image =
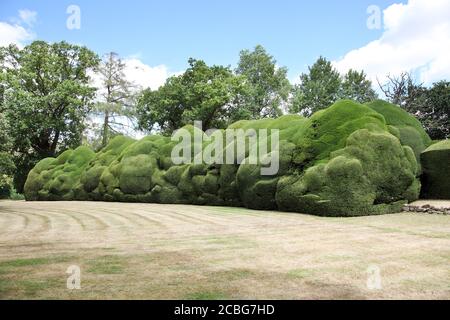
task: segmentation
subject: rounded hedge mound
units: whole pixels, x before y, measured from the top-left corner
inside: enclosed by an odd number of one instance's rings
[[[88,165],[89,161],[95,157],[95,153],[88,147],[82,146],[74,150],[68,150],[59,155],[57,158],[47,158],[42,160],[30,171],[25,184],[24,191],[26,200],[72,200],[76,199],[75,191],[79,182],[81,175]]]
[[[421,159],[423,172],[422,177],[422,185],[423,183],[422,194],[422,198],[439,199],[450,199],[450,140],[443,140],[432,145],[421,153]]]
[[[384,117],[391,133],[400,139],[401,143],[404,145],[410,146],[413,150],[418,161],[420,160],[420,155],[432,142],[430,138],[427,134],[418,120],[407,112],[399,107],[382,100],[378,100],[365,104],[370,108],[379,113]]]
[[[84,147],[62,153],[57,159],[44,159],[30,172],[25,188],[26,200],[90,200],[243,206],[255,209],[277,209],[321,215],[346,216],[385,213],[395,211],[405,202],[417,199],[420,189],[420,183],[417,177],[418,165],[414,154],[429,142],[421,127],[407,114],[399,113],[396,106],[379,102],[365,105],[344,99],[306,119],[297,115],[287,115],[279,118],[236,122],[227,128],[252,132],[267,144],[275,143],[278,148],[263,155],[263,159],[279,158],[279,169],[275,175],[261,175],[261,169],[268,166],[259,162],[250,164],[254,157],[247,144],[242,158],[238,158],[236,144],[223,138],[214,156],[234,149],[232,163],[224,164],[218,161],[183,164],[175,164],[171,159],[172,150],[179,143],[168,137],[153,134],[138,141],[120,136],[115,138],[103,149],[96,154]],[[200,149],[193,148],[189,150],[191,158],[198,156],[200,151],[211,151],[216,134],[207,135],[194,126],[186,126],[184,132],[203,136],[203,142]],[[261,136],[259,129],[278,129],[279,141],[274,140],[270,130],[266,136]],[[252,138],[245,135],[245,142],[250,142]]]

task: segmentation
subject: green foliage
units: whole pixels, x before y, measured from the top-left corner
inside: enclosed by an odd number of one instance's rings
[[[406,145],[412,148],[416,157],[417,161],[419,161],[421,152],[427,148],[431,144],[431,140],[423,128],[421,124],[417,119],[406,112],[406,111],[399,107],[381,100],[376,100],[366,105],[375,111],[381,114],[385,119],[387,124],[395,128],[394,130],[403,145]]]
[[[300,83],[294,87],[293,92],[292,104],[290,110],[293,113],[299,113],[308,116],[331,105],[339,99],[350,99],[362,103],[368,102],[376,99],[376,94],[371,85],[371,81],[367,79],[363,71],[359,72],[351,69],[342,78],[337,70],[333,68],[331,62],[320,56],[319,59],[309,68],[309,72],[305,73],[300,76]]]
[[[334,69],[329,61],[322,57],[321,57],[309,68],[309,73],[300,75],[300,84],[295,86],[291,112],[297,113],[301,113],[308,116],[316,112],[329,106],[337,100],[341,82],[339,73]]]
[[[303,132],[298,136],[294,136],[292,141],[299,146],[299,150],[295,155],[293,161],[298,165],[304,167],[328,158],[331,152],[345,147],[348,136],[355,131],[361,129],[369,129],[373,131],[386,131],[385,119],[378,113],[363,105],[347,100],[343,100],[337,102],[328,108],[315,113],[311,118]]]
[[[81,193],[85,192],[92,195],[92,197],[98,200],[99,189],[106,187],[104,185],[100,186],[101,179],[108,179],[109,175],[108,167],[113,161],[117,159],[123,150],[136,141],[126,136],[117,136],[110,141],[110,142],[107,146],[99,151],[94,158],[90,161],[89,166],[81,175],[80,180],[82,187]]]
[[[432,145],[421,153],[421,159],[423,170],[422,181],[423,185],[422,194],[422,198],[441,199],[450,199],[450,140],[443,140]]]
[[[247,116],[238,106],[237,102],[246,89],[244,77],[234,75],[228,67],[218,66],[207,66],[204,61],[190,58],[189,67],[182,75],[170,77],[162,87],[154,91],[150,89],[145,90],[138,100],[137,109],[137,116],[140,128],[149,131],[153,129],[158,129],[164,133],[170,133],[186,124],[191,123],[195,120],[203,121],[203,129],[216,128],[224,128],[230,120],[235,121]]]
[[[398,206],[398,201],[416,199],[419,191],[416,180],[417,162],[410,148],[402,146],[399,140],[388,132],[384,117],[370,108],[347,100],[343,100],[326,109],[315,114],[310,119],[310,124],[297,143],[300,151],[294,154],[293,161],[300,170],[296,170],[290,175],[283,176],[279,182],[276,196],[278,208],[296,212],[301,207],[303,212],[327,215],[360,215],[391,211]],[[391,109],[396,107],[390,104]]]
[[[253,51],[245,50],[241,51],[238,65],[234,73],[227,67],[213,65],[209,66],[202,60],[189,59],[189,67],[182,75],[170,77],[163,86],[156,90],[146,89],[139,98],[137,105],[137,116],[140,129],[148,131],[155,129],[160,131],[164,134],[170,134],[175,130],[195,120],[203,121],[203,129],[218,128],[225,128],[233,122],[243,119],[258,119],[266,117],[273,117],[281,115],[281,108],[287,104],[291,86],[287,78],[287,68],[277,68],[275,59],[267,53],[262,46],[256,46]]]
[[[402,138],[404,126],[417,137],[422,137],[423,131],[411,117],[393,105],[379,102],[367,105],[347,100],[342,100],[308,118],[295,115],[286,115],[276,119],[244,120],[233,123],[229,129],[254,129],[259,134],[258,129],[279,129],[279,172],[272,176],[261,176],[261,164],[238,163],[235,153],[234,164],[187,164],[175,165],[170,158],[172,149],[178,143],[163,135],[151,135],[137,141],[124,137],[116,137],[103,149],[95,155],[86,149],[65,152],[55,159],[50,158],[40,161],[29,175],[26,186],[26,196],[28,200],[65,199],[198,204],[240,206],[256,209],[277,209],[321,215],[346,216],[387,213],[398,210],[404,202],[416,200],[419,194],[418,165],[413,149],[416,145]],[[250,160],[252,155],[247,148],[245,156]],[[200,130],[190,126],[185,126],[188,131]],[[264,157],[276,155],[277,151],[273,150]],[[270,142],[273,137],[269,133],[266,142]],[[237,147],[230,145],[223,148]]]
[[[11,140],[9,134],[9,127],[0,106],[0,170],[0,198],[8,198],[13,188],[12,176],[15,169],[15,166],[12,160],[12,157],[10,153],[11,146]]]
[[[13,188],[12,189],[10,193],[9,199],[12,200],[18,201],[21,200],[25,200],[25,196],[23,194],[19,193]]]
[[[444,80],[433,84],[431,88],[425,91],[425,103],[416,113],[419,119],[432,139],[450,139],[450,81]]]
[[[364,103],[372,101],[377,99],[377,95],[373,89],[371,81],[366,78],[366,75],[363,70],[359,72],[355,70],[350,69],[344,76],[342,81],[340,94],[339,95],[341,99],[348,99],[356,101],[360,103]]]
[[[91,160],[95,157],[95,153],[87,147],[81,146],[74,150],[68,150],[64,152],[56,158],[46,158],[42,160],[30,171],[24,187],[26,200],[70,200],[76,198],[76,193],[79,188],[79,181],[81,175],[88,165]]]
[[[12,152],[17,169],[15,177],[16,185],[21,192],[23,180],[23,175],[39,160],[46,157],[53,157],[63,150],[76,147],[80,144],[85,119],[89,111],[95,89],[89,86],[89,78],[87,72],[98,64],[98,58],[94,53],[86,48],[62,42],[51,44],[41,41],[36,41],[21,49],[13,45],[0,48],[0,86],[4,88],[2,112],[10,126],[9,132],[13,147]]]
[[[10,196],[11,190],[13,189],[12,178],[11,176],[3,173],[1,174],[0,175],[0,199],[3,199],[11,197]]]
[[[446,139],[450,137],[450,81],[444,80],[435,83],[428,89],[421,84],[417,84],[410,73],[404,72],[397,76],[388,76],[388,82],[380,86],[388,101],[397,105],[416,117],[421,123],[430,137],[437,140],[442,139]]]
[[[12,162],[12,158],[9,153],[4,152],[0,152],[0,198],[5,198],[9,197],[9,195],[13,188],[13,181],[12,177],[15,167],[14,163]]]
[[[280,142],[279,150],[280,158],[280,168],[276,176],[261,176],[261,165],[245,164],[240,165],[236,175],[236,184],[240,198],[247,208],[256,209],[264,209],[266,210],[277,209],[277,205],[275,197],[277,190],[279,180],[283,175],[287,174],[289,170],[293,152],[295,145],[284,140]]]
[[[253,51],[246,50],[240,51],[240,58],[236,72],[238,75],[242,75],[246,77],[249,88],[248,92],[239,106],[248,111],[251,119],[255,119],[267,117],[275,117],[281,115],[281,106],[287,102],[291,86],[287,78],[287,69],[284,67],[278,68],[276,65],[276,60],[270,55],[266,51],[261,45],[257,45]]]

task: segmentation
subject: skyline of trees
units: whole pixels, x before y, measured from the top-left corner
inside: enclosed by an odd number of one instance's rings
[[[149,88],[132,92],[133,84],[127,79],[124,71],[125,65],[119,55],[110,51],[102,61],[98,55],[85,47],[70,44],[64,41],[51,44],[43,41],[36,41],[20,49],[13,45],[0,48],[0,139],[5,142],[0,150],[0,176],[11,175],[11,160],[14,166],[14,185],[21,192],[28,171],[40,159],[58,154],[68,148],[73,148],[85,142],[88,117],[93,115],[102,121],[100,128],[94,132],[95,137],[88,142],[95,148],[105,146],[111,136],[125,133],[115,118],[126,117],[132,119],[136,130],[153,131],[169,134],[176,129],[195,120],[203,120],[203,129],[222,128],[238,120],[276,117],[288,111],[306,116],[329,106],[339,99],[350,99],[363,103],[377,99],[377,92],[363,70],[351,70],[341,75],[327,59],[322,56],[300,76],[300,83],[292,85],[287,77],[287,68],[278,65],[276,60],[259,44],[251,50],[241,50],[235,70],[228,66],[208,65],[201,59],[188,58],[188,67],[182,74],[170,77],[157,91]],[[409,73],[404,73],[397,77],[388,77],[388,83],[378,85],[388,101],[395,103],[418,118],[433,139],[449,138],[450,81],[443,80],[434,84],[429,88],[415,82]],[[94,87],[89,72],[95,72],[101,79],[101,87]]]

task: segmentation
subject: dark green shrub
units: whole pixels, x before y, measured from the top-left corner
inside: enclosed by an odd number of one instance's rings
[[[75,192],[79,187],[81,175],[88,165],[91,160],[95,157],[95,153],[88,147],[82,146],[74,150],[69,150],[63,153],[58,158],[48,158],[41,160],[29,174],[24,188],[26,200],[73,200],[75,197]]]
[[[397,129],[398,134],[393,134],[398,137],[403,145],[410,146],[413,150],[418,162],[420,159],[420,153],[426,149],[431,144],[431,140],[423,128],[421,124],[417,119],[401,108],[382,100],[377,100],[366,104],[369,107],[383,116],[387,124]]]
[[[443,140],[432,145],[421,153],[421,159],[423,171],[422,178],[423,187],[422,190],[422,198],[439,199],[450,199],[450,140]]]
[[[417,199],[418,195],[417,182],[415,175],[417,164],[410,148],[401,146],[400,141],[388,133],[372,132],[366,129],[361,129],[353,133],[347,140],[345,148],[336,151],[331,154],[331,160],[326,163],[321,163],[306,170],[303,175],[285,176],[280,181],[277,194],[278,207],[285,210],[296,211],[296,208],[303,208],[303,212],[324,215],[335,215],[344,216],[369,214],[380,210],[376,207],[380,204],[391,204],[408,198]]]

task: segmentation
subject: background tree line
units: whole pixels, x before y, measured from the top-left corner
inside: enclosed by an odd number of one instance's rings
[[[138,130],[170,134],[176,129],[195,120],[202,120],[205,129],[222,128],[237,120],[276,117],[286,112],[297,113],[307,116],[330,105],[340,99],[351,99],[362,103],[377,99],[377,94],[363,70],[350,70],[343,76],[322,56],[301,75],[298,84],[292,85],[287,78],[287,68],[278,66],[276,60],[260,45],[251,50],[242,50],[235,70],[228,66],[208,65],[202,60],[190,58],[185,72],[167,79],[164,85],[156,90],[138,88],[125,77],[125,65],[118,55],[111,52],[102,58],[87,48],[62,42],[50,44],[43,41],[36,41],[21,49],[13,45],[0,48],[0,197],[10,194],[13,185],[21,193],[29,170],[42,158],[56,156],[67,148],[74,148],[82,144],[90,144],[95,150],[105,146],[112,136],[125,133],[126,119]],[[378,86],[388,100],[397,104],[418,118],[433,139],[445,139],[449,137],[450,88],[448,80],[439,81],[428,88],[415,82],[409,73],[404,73],[397,77],[388,77],[388,82]],[[98,81],[94,84],[92,80],[92,74]]]

